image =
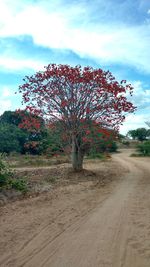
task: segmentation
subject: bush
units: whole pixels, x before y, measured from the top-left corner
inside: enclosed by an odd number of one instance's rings
[[[5,160],[4,162],[4,159],[2,155],[0,153],[0,189],[4,188],[9,189],[13,188],[24,193],[28,192],[27,191],[27,184],[25,180],[21,179],[17,179],[13,178],[13,173],[10,169],[9,166]]]
[[[117,144],[115,143],[117,142],[112,141],[112,142],[109,147],[108,151],[111,152],[116,152],[118,148]]]
[[[16,191],[22,191],[20,192],[26,193],[27,191],[27,182],[25,180],[21,179],[12,179],[9,181],[9,186],[10,184],[11,188],[18,190]]]
[[[150,140],[146,141],[143,143],[138,145],[138,149],[140,153],[142,153],[143,156],[150,156],[150,141],[148,141]]]
[[[4,160],[2,154],[0,154],[0,187],[3,187],[8,185],[9,181],[9,180],[12,176],[12,173],[8,165]]]

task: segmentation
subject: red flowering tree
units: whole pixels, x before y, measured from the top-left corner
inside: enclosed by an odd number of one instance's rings
[[[121,83],[117,82],[110,72],[99,69],[94,69],[90,67],[81,68],[81,66],[72,67],[68,65],[62,65],[50,64],[42,71],[36,73],[30,77],[26,76],[24,80],[24,84],[19,87],[19,92],[22,93],[23,101],[26,105],[26,109],[35,115],[41,116],[46,120],[52,124],[60,121],[63,131],[71,143],[72,151],[72,165],[74,170],[81,170],[82,168],[84,155],[89,142],[92,142],[91,129],[94,129],[107,135],[109,133],[108,128],[116,131],[125,118],[125,114],[129,112],[133,112],[135,108],[132,103],[128,101],[125,95],[129,91],[131,95],[134,88],[124,80]]]

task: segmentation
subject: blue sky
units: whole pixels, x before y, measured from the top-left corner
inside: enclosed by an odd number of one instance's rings
[[[0,101],[0,115],[6,110],[14,110],[21,107],[21,96],[15,94],[25,75],[29,75],[39,70],[49,63],[63,63],[73,65],[79,64],[83,66],[90,65],[96,68],[100,68],[111,71],[118,80],[125,79],[134,86],[135,90],[132,100],[138,108],[137,113],[128,115],[124,124],[121,128],[121,133],[126,133],[128,130],[140,127],[146,127],[145,121],[150,120],[150,1],[146,0],[83,0],[79,1],[75,0],[0,0],[0,90],[1,94]]]

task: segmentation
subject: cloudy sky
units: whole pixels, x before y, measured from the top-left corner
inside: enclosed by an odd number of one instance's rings
[[[127,116],[126,121],[121,128],[121,132],[125,133],[130,129],[141,127],[146,127],[145,121],[150,120],[150,0],[39,0],[0,0],[0,91],[1,95],[0,100],[0,115],[6,110],[14,110],[21,107],[21,98],[13,93],[18,89],[18,85],[22,84],[23,76],[32,74],[36,71],[40,70],[49,63],[63,63],[73,65],[79,64],[83,66],[88,65],[106,70],[110,70],[119,81],[125,79],[134,86],[135,90],[132,100],[139,110],[134,114]]]

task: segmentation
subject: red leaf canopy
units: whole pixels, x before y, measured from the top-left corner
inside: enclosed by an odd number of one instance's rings
[[[78,134],[81,129],[80,125],[82,121],[93,121],[104,127],[108,127],[116,130],[125,118],[125,114],[129,112],[133,112],[135,108],[132,103],[127,100],[126,93],[132,94],[133,87],[124,80],[120,82],[116,81],[111,72],[100,69],[95,69],[88,67],[81,68],[81,66],[72,67],[68,65],[61,65],[51,64],[46,67],[44,71],[41,71],[30,77],[26,76],[24,80],[24,84],[19,87],[19,92],[22,93],[23,98],[23,102],[27,105],[26,109],[36,115],[41,116],[46,120],[53,122],[58,120],[63,121],[66,129],[70,132]]]

